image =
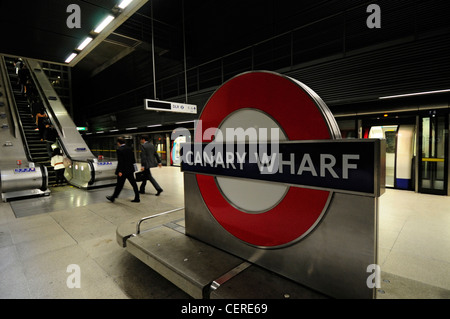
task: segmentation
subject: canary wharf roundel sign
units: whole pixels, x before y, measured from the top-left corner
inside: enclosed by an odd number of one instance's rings
[[[334,190],[345,192],[375,194],[374,168],[371,164],[374,156],[372,143],[362,143],[356,147],[354,142],[340,140],[340,133],[336,122],[324,102],[307,86],[289,77],[270,72],[262,71],[244,73],[224,83],[211,97],[202,111],[195,132],[194,143],[182,145],[182,171],[195,174],[198,187],[206,207],[217,222],[233,236],[250,245],[266,248],[275,248],[290,244],[303,238],[316,227],[326,211]]]

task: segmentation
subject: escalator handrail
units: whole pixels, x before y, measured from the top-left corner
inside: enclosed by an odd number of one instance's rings
[[[19,131],[22,138],[22,142],[25,152],[28,161],[31,162],[32,160],[27,139],[19,113],[17,103],[13,93],[13,90],[10,77],[6,66],[6,62],[3,55],[2,55],[0,60],[2,72],[4,79],[7,78],[7,81],[4,81],[8,87],[5,91],[9,102],[9,108],[11,115],[11,120],[14,128],[17,121],[17,127]],[[13,136],[17,138],[15,131]],[[15,117],[15,122],[14,120]]]
[[[95,168],[93,164],[93,160],[88,159],[87,162],[90,168],[91,175],[91,179],[88,181],[88,185],[93,185],[95,181]]]
[[[42,184],[40,190],[43,191],[47,190],[48,188],[48,171],[46,166],[40,163],[38,163],[39,166],[41,171],[42,177]]]
[[[12,99],[10,91],[6,88],[5,92],[5,96],[7,100],[8,104],[9,113],[12,115],[8,118],[12,124],[10,129],[12,137],[16,137],[16,116],[15,112],[11,112],[11,110],[10,106],[12,103]],[[3,56],[1,56],[0,67],[0,74],[2,78],[2,83],[6,84],[10,82],[9,75],[7,71],[7,68],[3,66],[6,64],[6,63]]]
[[[54,124],[58,132],[58,135],[64,137],[64,132],[60,123],[52,108],[51,108],[49,103],[38,80],[37,79],[35,74],[36,70],[31,68],[28,62],[28,60],[24,59],[24,61],[27,65],[27,66],[30,71],[30,75],[32,79],[34,85],[38,92],[38,93],[46,111],[50,116],[51,123]],[[43,71],[39,69],[39,73]]]
[[[58,134],[58,138],[60,136],[64,137],[64,131],[56,115],[51,107],[49,102],[46,97],[40,84],[35,75],[36,70],[31,68],[27,60],[23,59],[27,66],[30,71],[30,75],[32,79],[33,83],[35,87],[38,92],[40,99],[46,111],[50,118],[51,123],[53,124]],[[62,148],[63,152],[68,159],[72,160],[64,144],[60,141],[62,140],[57,138],[59,147]],[[39,69],[40,73],[43,71]]]

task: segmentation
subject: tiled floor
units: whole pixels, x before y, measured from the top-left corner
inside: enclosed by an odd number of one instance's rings
[[[22,203],[16,202],[12,204],[24,217],[16,218],[10,203],[0,203],[0,298],[136,298],[189,298],[187,295],[120,247],[116,241],[116,230],[118,225],[130,219],[137,219],[159,212],[184,206],[182,179],[179,169],[173,168],[154,169],[154,176],[164,188],[164,192],[158,197],[154,196],[155,192],[147,186],[148,194],[141,195],[141,203],[132,203],[133,195],[130,185],[126,186],[115,203],[111,203],[104,197],[113,193],[112,187],[89,191],[89,195],[75,188],[54,189],[54,198],[37,198],[29,202],[27,214]],[[81,274],[81,289],[68,288],[67,281],[72,272],[68,272],[68,265],[79,265]]]
[[[112,192],[112,188],[99,189],[87,192],[70,187],[55,189],[50,197],[9,203],[0,203],[0,298],[127,298],[138,299],[145,298],[156,299],[188,298],[190,297],[131,255],[116,243],[116,227],[127,221],[184,206],[183,189],[183,177],[178,168],[165,167],[151,171],[165,191],[158,197],[154,196],[155,191],[148,185],[148,194],[141,195],[141,203],[132,203],[133,194],[128,184],[114,204],[109,202],[104,197]],[[380,199],[379,226],[379,262],[382,272],[382,280],[378,299],[390,298],[450,298],[450,197],[427,195],[406,191],[388,190]],[[79,265],[81,289],[69,288],[67,283],[73,273],[68,268],[72,264]]]
[[[382,279],[391,282],[382,282],[382,289],[387,293],[378,295],[379,298],[450,298],[450,197],[437,196],[397,190],[389,190],[380,198],[379,223],[379,262],[383,274]]]

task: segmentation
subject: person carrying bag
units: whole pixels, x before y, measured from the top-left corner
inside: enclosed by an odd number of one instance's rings
[[[163,190],[154,178],[151,173],[150,169],[157,166],[160,168],[162,167],[161,160],[159,157],[153,144],[149,142],[149,138],[147,135],[143,135],[140,140],[141,144],[141,170],[143,173],[142,179],[143,177],[142,183],[140,187],[140,193],[145,195],[145,187],[148,179],[157,191],[156,196],[159,196]]]

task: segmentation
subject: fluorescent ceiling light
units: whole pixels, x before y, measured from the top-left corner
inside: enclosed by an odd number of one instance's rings
[[[72,53],[65,61],[66,63],[70,63],[77,55],[76,53]]]
[[[430,91],[415,93],[406,94],[396,95],[389,96],[379,97],[379,99],[387,99],[404,97],[413,96],[424,95],[441,93],[450,92],[450,89],[446,89],[444,90]]]
[[[88,37],[78,46],[77,50],[81,50],[80,51],[84,49],[93,39],[92,37]]]
[[[114,18],[114,16],[110,15],[108,15],[97,27],[94,31],[96,33],[100,33]]]
[[[175,124],[182,124],[189,123],[193,123],[197,120],[190,120],[192,121],[187,121],[175,122]]]
[[[123,9],[127,7],[133,0],[124,0],[117,6],[121,9]]]
[[[159,127],[163,125],[161,124],[158,124],[154,125],[149,125],[146,127]]]
[[[126,128],[126,130],[133,130],[138,128],[136,127],[132,127],[130,128]]]

